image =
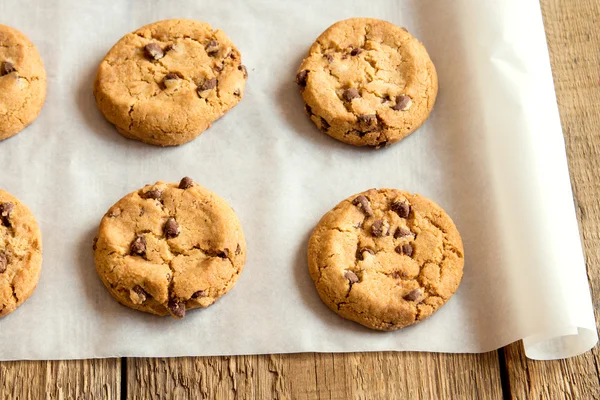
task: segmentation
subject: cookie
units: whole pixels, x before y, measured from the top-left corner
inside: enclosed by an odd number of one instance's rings
[[[109,122],[115,125],[119,133],[126,137],[154,145],[163,146],[181,145],[194,139],[239,102],[243,96],[248,70],[241,63],[241,54],[222,30],[213,30],[209,24],[190,20],[165,20],[148,25],[126,35],[115,44],[100,64],[94,84],[94,93],[98,107]]]
[[[121,304],[134,309],[163,316],[170,315],[177,318],[183,318],[186,310],[210,306],[234,286],[244,266],[246,255],[246,244],[240,223],[232,208],[221,198],[186,177],[179,183],[158,182],[126,195],[108,210],[102,219],[93,247],[97,272],[109,291]]]
[[[325,214],[314,230],[309,241],[308,252],[309,271],[321,299],[333,311],[345,318],[377,330],[395,330],[421,321],[432,314],[450,299],[457,289],[463,274],[464,256],[462,240],[451,218],[437,205],[425,197],[394,189],[372,189],[350,197]]]
[[[0,317],[8,315],[27,300],[36,288],[40,275],[42,263],[42,244],[40,231],[36,220],[31,211],[16,198],[4,191],[0,190]]]
[[[44,104],[46,93],[46,72],[39,53],[35,47],[26,36],[17,30],[8,26],[0,24],[0,140],[4,140],[17,134],[36,119]]]
[[[420,127],[427,119],[435,103],[438,87],[436,70],[424,46],[404,29],[385,21],[366,18],[354,18],[335,23],[319,36],[300,65],[296,78],[304,99],[306,112],[321,131],[343,142],[356,146],[370,146],[376,148],[388,146],[399,141]]]

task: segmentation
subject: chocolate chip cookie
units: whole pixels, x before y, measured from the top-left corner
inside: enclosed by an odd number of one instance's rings
[[[395,330],[418,322],[428,317],[449,300],[458,288],[463,274],[464,256],[462,240],[451,218],[436,204],[425,197],[394,189],[372,189],[343,200],[332,210],[325,214],[314,230],[309,241],[308,252],[309,271],[322,301],[332,310],[341,316],[376,330]]]
[[[108,290],[121,304],[134,309],[163,316],[170,315],[176,318],[183,318],[187,310],[211,305],[234,286],[244,266],[246,255],[246,245],[240,222],[231,207],[221,198],[186,177],[178,183],[157,182],[129,194],[113,205],[103,217],[93,246],[97,271]]]
[[[0,317],[8,315],[21,305],[30,297],[37,285],[41,271],[42,261],[42,244],[40,231],[32,212],[16,198],[7,192],[0,190]]]
[[[209,24],[190,20],[165,20],[148,25],[126,35],[115,44],[100,64],[94,86],[94,92],[97,104],[108,121],[112,123],[123,136],[154,145],[165,146],[181,145],[195,138],[238,103],[243,96],[247,73],[246,67],[242,65],[240,52],[222,30],[213,30]]]
[[[427,119],[435,103],[438,87],[436,70],[424,46],[404,29],[385,21],[366,18],[354,18],[335,23],[319,36],[301,64],[296,76],[305,104],[306,112],[321,131],[343,142],[358,146],[384,147],[400,141],[421,126]]]
[[[40,55],[35,47],[25,35],[13,28],[0,24],[0,140],[6,139],[17,134],[36,119],[44,104],[46,93],[46,73]]]

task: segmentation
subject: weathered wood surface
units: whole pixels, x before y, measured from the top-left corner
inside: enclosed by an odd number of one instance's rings
[[[121,371],[119,359],[102,359],[98,360],[50,361],[25,361],[0,363],[0,399],[45,399],[49,400],[76,399],[92,400],[97,399],[119,399],[121,395]]]
[[[521,343],[515,343],[498,352],[475,355],[412,353],[306,354],[166,359],[127,359],[125,370],[121,371],[121,360],[105,360],[22,362],[0,363],[0,399],[114,399],[119,398],[144,399],[174,398],[241,399],[359,399],[467,398],[488,399],[508,398],[565,399],[600,398],[599,357],[598,348],[579,357],[554,362],[537,362],[525,358]],[[541,0],[542,6],[575,197],[586,256],[589,277],[595,306],[600,302],[600,110],[600,3],[596,0]]]
[[[127,371],[128,397],[132,399],[160,399],[166,392],[181,398],[232,399],[410,399],[424,398],[441,399],[459,398],[497,399],[502,397],[498,359],[497,352],[475,355],[456,355],[421,353],[385,353],[328,354],[307,353],[303,354],[224,357],[203,357],[176,359],[129,359]]]

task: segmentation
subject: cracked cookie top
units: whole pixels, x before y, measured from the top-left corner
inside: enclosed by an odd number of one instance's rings
[[[131,308],[160,315],[170,315],[181,319],[187,310],[200,307],[208,307],[233,287],[243,268],[246,256],[246,244],[240,223],[232,208],[221,198],[186,177],[178,183],[157,182],[127,195],[110,208],[103,218],[93,245],[97,270],[106,287],[119,302]]]
[[[17,199],[8,193],[0,190],[0,317],[8,315],[28,299],[35,289],[39,279],[42,262],[42,248],[41,235],[36,221],[30,210]]]
[[[0,24],[0,141],[15,135],[36,119],[40,112],[44,103],[46,94],[46,73],[40,55],[35,47],[25,35],[13,28]]]
[[[436,71],[424,46],[404,29],[385,21],[366,18],[355,18],[338,22],[330,27],[317,38],[299,68],[296,78],[304,99],[306,112],[321,131],[341,141],[357,146],[385,147],[397,142],[414,131],[424,123],[432,110],[437,94],[438,84]]]
[[[314,230],[309,241],[308,252],[309,272],[324,303],[339,315],[373,329],[384,330],[394,330],[413,324],[426,318],[447,302],[457,289],[462,277],[464,261],[462,240],[451,218],[436,204],[425,197],[394,189],[372,189],[343,200],[332,210],[325,214]]]
[[[209,24],[190,20],[165,20],[148,25],[126,35],[115,44],[100,64],[94,86],[94,92],[99,109],[123,136],[154,145],[167,146],[179,145],[194,139],[239,102],[243,96],[247,73],[245,66],[241,64],[241,54],[222,30],[213,30]]]

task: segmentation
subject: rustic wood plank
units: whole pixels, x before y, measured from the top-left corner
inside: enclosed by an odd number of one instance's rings
[[[120,383],[121,374],[120,359],[101,359],[98,360],[44,361],[29,361],[7,362],[0,363],[0,399],[45,399],[49,400],[60,399],[120,399]]]
[[[541,0],[555,84],[565,138],[572,183],[587,264],[588,273],[597,319],[599,322],[598,307],[600,300],[600,209],[598,201],[600,197],[600,68],[600,3],[594,0]],[[521,342],[504,348],[510,394],[515,399],[537,398],[600,399],[599,356],[598,347],[581,356],[565,360],[543,362],[526,359]]]
[[[127,369],[128,399],[158,399],[167,397],[205,399],[331,399],[462,398],[497,399],[502,397],[497,353],[452,355],[448,354],[384,352],[386,353],[323,354],[313,353],[254,356],[175,358],[163,359],[129,359]]]

